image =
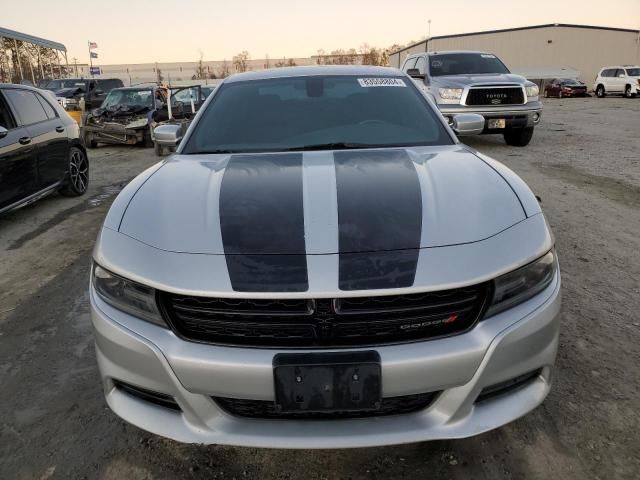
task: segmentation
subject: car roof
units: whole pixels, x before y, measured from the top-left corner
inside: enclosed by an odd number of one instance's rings
[[[276,78],[287,78],[311,76],[355,75],[364,76],[389,77],[398,76],[404,76],[405,74],[397,69],[389,67],[346,65],[323,65],[321,66],[288,67],[268,69],[235,74],[225,79],[223,83],[234,83],[246,81],[271,79]]]
[[[439,51],[427,52],[422,52],[414,54],[408,56],[408,58],[422,56],[435,56],[443,54],[489,54],[493,55],[492,53],[484,51],[466,50],[443,50]]]
[[[0,89],[6,89],[11,88],[22,89],[31,90],[37,92],[41,92],[45,90],[40,88],[39,88],[21,84],[4,83],[0,83]]]
[[[610,69],[614,69],[633,68],[640,68],[640,66],[636,65],[614,65],[610,66],[606,66],[601,68],[600,70]]]

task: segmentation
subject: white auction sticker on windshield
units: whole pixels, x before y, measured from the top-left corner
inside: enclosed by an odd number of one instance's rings
[[[397,78],[382,77],[378,78],[358,78],[358,81],[361,87],[406,87],[405,82],[401,79]]]
[[[497,57],[495,55],[491,54],[481,54],[482,59],[483,58],[487,58],[494,59]]]

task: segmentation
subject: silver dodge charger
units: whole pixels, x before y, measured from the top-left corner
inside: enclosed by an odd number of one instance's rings
[[[245,73],[227,78],[206,102],[183,137],[178,126],[164,125],[154,132],[158,142],[177,146],[176,154],[143,172],[118,195],[107,216],[94,249],[90,296],[97,357],[107,403],[117,415],[147,431],[183,442],[285,448],[346,448],[467,437],[502,426],[538,407],[550,390],[559,334],[560,278],[553,237],[536,197],[521,179],[503,165],[458,142],[457,136],[478,133],[484,119],[468,114],[454,117],[450,127],[429,99],[399,70],[376,67],[297,67]]]

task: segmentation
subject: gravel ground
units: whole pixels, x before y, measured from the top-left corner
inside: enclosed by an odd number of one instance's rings
[[[86,294],[91,248],[108,206],[125,183],[156,160],[151,150],[132,148],[101,148],[92,152],[92,185],[86,197],[72,200],[55,195],[0,219],[0,479],[171,479],[175,478],[344,479],[448,478],[481,479],[565,478],[634,479],[640,477],[640,177],[640,100],[585,98],[546,101],[544,119],[528,148],[507,147],[498,136],[486,136],[468,140],[473,147],[503,162],[520,174],[543,200],[544,209],[556,236],[564,283],[563,324],[555,385],[546,402],[532,413],[502,428],[471,439],[423,443],[393,447],[332,451],[295,451],[189,446],[158,438],[121,421],[106,408],[98,378]]]

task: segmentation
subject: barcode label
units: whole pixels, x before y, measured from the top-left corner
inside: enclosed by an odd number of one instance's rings
[[[361,87],[406,87],[405,83],[402,79],[396,78],[381,77],[383,78],[359,78],[358,81]]]

